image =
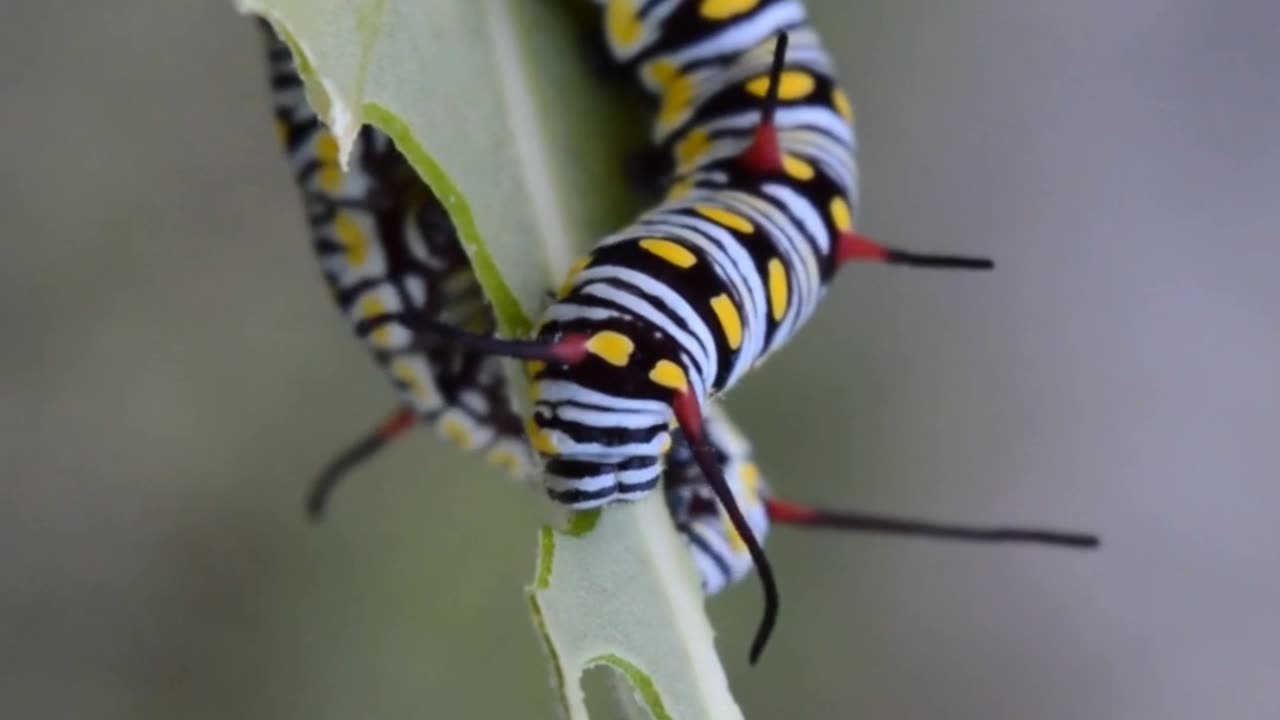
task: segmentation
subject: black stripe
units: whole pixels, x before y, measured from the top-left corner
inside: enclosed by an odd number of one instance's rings
[[[701,535],[694,526],[686,523],[680,523],[676,526],[678,531],[685,535],[696,550],[709,557],[727,582],[732,578],[731,568],[721,555],[717,553]]]
[[[586,491],[579,489],[573,489],[561,491],[547,488],[546,492],[550,499],[558,503],[571,505],[589,501],[593,501],[611,497],[617,494],[617,485],[595,491]]]

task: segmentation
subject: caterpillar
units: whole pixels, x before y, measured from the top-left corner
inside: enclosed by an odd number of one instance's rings
[[[495,321],[445,210],[386,135],[370,127],[361,129],[346,173],[337,164],[338,142],[309,107],[290,49],[264,21],[259,21],[265,35],[277,131],[304,199],[313,246],[331,295],[351,324],[392,311],[433,318],[485,334],[493,331]],[[524,437],[522,421],[512,409],[502,368],[490,357],[461,346],[438,343],[429,347],[413,347],[409,329],[390,321],[360,334],[361,339],[393,383],[403,408],[391,414],[378,429],[336,460],[321,476],[309,498],[311,515],[321,514],[325,496],[344,470],[414,424],[421,423],[465,450],[483,452],[487,460],[516,477],[527,477],[536,465]]]
[[[536,455],[546,471],[545,488],[550,498],[576,511],[641,498],[662,484],[674,521],[687,540],[709,595],[756,569],[765,593],[764,613],[749,656],[756,663],[776,620],[779,594],[762,542],[770,522],[980,540],[1028,541],[1080,547],[1097,546],[1092,535],[1012,528],[967,528],[811,508],[773,499],[749,458],[749,447],[717,409],[713,401],[789,339],[812,314],[838,268],[853,261],[964,269],[991,269],[988,259],[917,253],[880,244],[854,231],[856,177],[851,107],[799,2],[667,2],[607,2],[603,15],[608,50],[658,100],[653,145],[672,159],[665,200],[626,229],[607,237],[576,265],[531,339],[497,339],[479,310],[458,321],[460,305],[427,306],[404,282],[381,279],[361,292],[390,283],[399,300],[359,301],[333,279],[349,269],[326,270],[340,304],[400,386],[394,358],[440,353],[445,363],[423,362],[428,381],[454,395],[482,388],[490,418],[467,416],[493,440],[510,441],[517,471]],[[322,262],[350,262],[350,242],[333,241],[342,212],[361,210],[366,219],[390,202],[375,190],[353,203],[307,203]],[[523,359],[531,381],[533,412],[519,429],[494,362],[499,356]],[[331,467],[330,479],[412,423],[402,411]],[[390,249],[411,241],[401,218],[394,213],[365,227],[364,247],[373,237]],[[294,167],[337,168],[318,146],[299,154]],[[375,170],[354,184],[368,189],[384,168],[361,157],[352,166]],[[366,128],[358,150],[385,150],[390,144]],[[439,413],[460,410],[460,401],[418,414],[439,427]],[[467,358],[472,372],[448,374],[449,358]],[[463,445],[483,446],[471,436]]]

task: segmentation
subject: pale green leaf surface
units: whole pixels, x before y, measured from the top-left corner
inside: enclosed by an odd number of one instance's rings
[[[590,10],[588,3],[523,0],[236,0],[239,9],[269,18],[298,54],[311,101],[339,137],[344,157],[363,122],[387,132],[441,199],[457,228],[505,335],[523,335],[574,256],[598,236],[625,221],[635,202],[622,185],[621,159],[625,150],[642,142],[644,118],[628,116],[628,104],[601,87],[584,66],[579,15]],[[647,501],[577,518],[567,533],[544,528],[540,536],[537,577],[528,594],[536,625],[545,642],[564,709],[572,720],[587,717],[580,686],[581,672],[593,665],[610,665],[629,681],[638,700],[657,718],[741,718],[718,660],[691,562],[667,515],[662,500],[656,492]]]

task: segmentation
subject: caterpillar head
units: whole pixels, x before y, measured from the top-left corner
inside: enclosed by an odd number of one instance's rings
[[[527,362],[532,410],[526,428],[533,448],[544,458],[547,493],[552,500],[576,510],[590,509],[616,501],[634,501],[657,488],[662,476],[664,459],[672,444],[674,384],[686,389],[689,381],[680,363],[668,358],[678,357],[671,342],[632,323],[580,318],[566,326],[553,320],[540,330],[537,342],[564,349],[562,362],[538,360]]]

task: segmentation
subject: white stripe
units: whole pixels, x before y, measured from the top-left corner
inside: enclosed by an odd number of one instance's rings
[[[426,287],[423,277],[417,274],[407,274],[400,281],[405,293],[408,296],[411,308],[420,309],[425,305],[426,299]]]
[[[785,26],[803,22],[805,18],[805,7],[799,2],[791,1],[774,5],[765,9],[752,17],[730,23],[725,29],[667,55],[664,59],[668,59],[683,67],[693,62],[731,53],[741,52],[743,48],[754,47],[777,33]]]
[[[611,309],[583,305],[574,303],[558,302],[549,306],[543,316],[543,321],[566,322],[581,320],[599,321],[625,317],[623,314]]]
[[[628,459],[640,457],[659,457],[666,443],[664,434],[660,433],[648,442],[611,445],[597,442],[579,442],[567,433],[553,426],[542,426],[542,432],[547,433],[556,448],[558,456],[569,459],[609,463],[617,463]]]
[[[754,316],[763,319],[764,310],[759,307],[764,297],[764,290],[753,260],[742,244],[726,230],[713,222],[681,212],[690,208],[694,204],[682,202],[661,207],[643,217],[623,234],[614,236],[606,244],[615,244],[653,236],[677,239],[699,249],[715,268],[717,275],[743,305],[744,323],[749,324]],[[746,331],[740,352],[748,351],[749,344]]]
[[[557,492],[577,491],[593,493],[598,491],[616,486],[616,480],[614,474],[610,473],[582,478],[563,478],[548,472],[545,482],[547,489]]]
[[[554,407],[555,416],[563,420],[602,429],[609,428],[617,428],[629,430],[657,429],[665,426],[665,422],[655,422],[653,417],[634,413],[594,409],[571,404],[559,404]]]
[[[748,370],[763,350],[767,331],[767,296],[763,281],[753,259],[742,243],[726,229],[699,216],[672,213],[670,216],[674,223],[684,228],[690,242],[696,242],[701,247],[708,244],[715,246],[722,256],[726,252],[732,257],[731,261],[738,273],[732,284],[732,289],[739,302],[738,308],[743,322],[743,341],[734,364],[726,377],[726,386],[731,385]]]
[[[718,355],[715,340],[710,330],[685,298],[665,284],[626,266],[604,265],[584,271],[583,275],[586,280],[616,280],[630,285],[649,296],[656,298],[667,306],[674,317],[685,320],[689,331],[695,335],[705,352],[707,363],[701,373],[705,377],[712,377],[718,365]]]
[[[804,228],[810,241],[814,243],[821,254],[826,255],[831,252],[831,242],[825,222],[808,198],[797,192],[790,186],[779,183],[766,183],[763,187],[764,194],[772,198],[796,216],[800,223]]]
[[[547,488],[556,492],[565,492],[576,491],[592,493],[624,484],[629,485],[643,484],[651,480],[661,472],[661,465],[656,465],[651,467],[613,472],[582,478],[565,478],[549,473],[547,479]]]
[[[669,404],[654,400],[633,398],[602,393],[585,387],[572,381],[555,379],[546,379],[537,381],[539,405],[570,402],[597,406],[635,414],[646,414],[652,417],[662,418],[661,422],[665,422],[671,411]],[[549,405],[545,411],[551,412]]]
[[[775,348],[786,342],[797,327],[805,320],[812,309],[818,274],[816,259],[812,245],[804,240],[802,233],[787,217],[779,217],[779,211],[765,200],[739,191],[725,191],[720,198],[720,204],[750,219],[757,227],[759,232],[765,232],[782,257],[784,268],[788,278],[788,302],[786,311],[774,334],[770,347]]]
[[[776,110],[775,123],[782,135],[803,130],[819,132],[836,140],[851,152],[854,144],[854,132],[838,112],[824,104],[816,104],[780,107]],[[741,131],[753,131],[759,125],[760,111],[754,108],[718,116],[696,126],[710,133]]]
[[[465,389],[459,395],[459,404],[476,415],[483,416],[487,415],[490,409],[488,400],[483,394],[473,389]]]
[[[707,344],[701,344],[667,315],[642,298],[600,282],[594,282],[581,288],[581,293],[598,297],[616,303],[661,329],[686,353],[694,353],[700,349],[704,352],[700,355],[694,355],[690,358],[700,366],[694,374],[701,378],[714,374],[715,366],[712,360],[713,356],[706,352]],[[703,324],[703,338],[708,334]],[[700,321],[690,325],[702,325]],[[632,275],[638,274],[632,271]]]
[[[822,132],[811,130],[791,130],[782,134],[781,142],[788,152],[817,165],[820,172],[833,179],[836,183],[851,199],[856,207],[858,194],[858,173],[854,157],[856,146],[850,149]]]

